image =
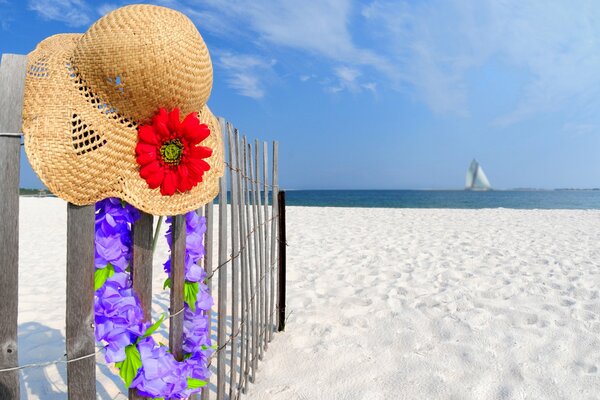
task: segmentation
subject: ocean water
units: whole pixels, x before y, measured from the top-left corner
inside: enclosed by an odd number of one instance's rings
[[[600,209],[600,190],[568,190],[494,191],[478,192],[459,190],[449,191],[403,190],[288,190],[286,194],[286,204],[292,206],[345,207],[396,208],[448,208],[469,209],[492,208],[532,209]]]

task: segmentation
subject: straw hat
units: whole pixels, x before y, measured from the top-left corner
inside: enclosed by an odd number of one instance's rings
[[[220,124],[206,105],[212,86],[212,64],[204,41],[192,22],[183,14],[167,8],[150,5],[132,5],[115,10],[98,20],[83,34],[61,34],[44,39],[28,57],[23,114],[23,128],[26,153],[33,168],[44,183],[57,196],[77,205],[87,205],[108,197],[118,197],[146,212],[156,215],[177,215],[197,208],[213,199],[218,192],[218,181],[224,170],[223,147]]]

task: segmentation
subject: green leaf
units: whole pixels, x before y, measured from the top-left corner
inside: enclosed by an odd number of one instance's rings
[[[99,289],[103,286],[107,279],[114,275],[115,271],[113,265],[109,262],[106,267],[101,269],[96,269],[94,276],[94,284],[95,290]]]
[[[188,305],[192,311],[195,311],[198,292],[199,290],[197,282],[191,282],[185,281],[184,288],[184,300]]]
[[[204,386],[208,383],[204,381],[199,379],[193,378],[189,378],[188,376],[187,381],[187,388],[190,389],[196,389]]]
[[[160,319],[150,327],[148,328],[142,337],[143,338],[145,338],[153,334],[158,328],[164,320],[165,318],[165,314],[163,313]]]
[[[167,286],[170,290],[171,286],[171,280],[172,279],[168,278],[164,281],[163,288],[163,290],[167,288]]]
[[[140,353],[135,344],[125,346],[125,352],[126,356],[125,360],[115,364],[120,370],[120,375],[129,389],[133,380],[136,376],[138,372],[142,365]]]
[[[218,348],[217,344],[215,344],[210,346],[202,345],[201,344],[201,349],[204,350],[212,349],[216,350]]]

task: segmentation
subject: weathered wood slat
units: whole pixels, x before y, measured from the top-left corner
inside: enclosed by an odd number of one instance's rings
[[[274,328],[273,321],[275,297],[275,267],[277,259],[277,240],[278,222],[277,218],[278,212],[278,142],[274,141],[273,145],[272,182],[271,180],[272,191],[271,196],[272,200],[271,211],[272,218],[271,225],[271,236],[270,255],[271,255],[269,267],[270,273],[271,300],[269,314],[269,341],[272,340]]]
[[[172,216],[171,233],[171,268],[170,277],[171,281],[170,300],[170,311],[171,315],[169,326],[169,344],[170,350],[176,360],[183,361],[183,311],[184,303],[185,259],[186,237],[186,219],[185,215]]]
[[[240,287],[242,307],[240,315],[241,319],[240,323],[241,327],[240,332],[240,375],[238,385],[238,399],[239,393],[244,387],[247,380],[245,379],[248,369],[248,323],[249,313],[248,290],[247,286],[248,278],[248,257],[246,252],[248,245],[246,234],[246,226],[245,204],[243,177],[245,169],[243,164],[244,156],[244,149],[241,145],[239,132],[236,128],[235,133],[236,167],[239,171],[236,175],[237,186],[239,230],[240,250]]]
[[[286,294],[286,248],[287,244],[286,239],[285,191],[278,191],[278,230],[279,242],[278,240],[279,252],[278,279],[278,331],[284,331],[285,327]]]
[[[206,253],[204,261],[204,266],[207,277],[206,282],[209,292],[212,296],[212,284],[213,262],[213,252],[214,218],[213,202],[212,201],[204,206],[204,214],[206,218],[206,222],[207,230],[205,235],[204,244]],[[201,395],[201,400],[209,400],[210,396],[210,390],[207,384],[203,389]],[[212,310],[208,310],[206,314],[208,319],[209,328],[208,333],[210,338],[212,334]]]
[[[133,224],[133,258],[132,279],[135,292],[139,299],[144,312],[144,317],[147,321],[151,320],[152,296],[152,268],[153,256],[152,252],[153,230],[153,216],[144,212],[140,211],[140,218]]]
[[[19,232],[18,228],[19,202],[20,135],[16,135],[21,131],[21,111],[23,99],[23,91],[27,57],[19,55],[4,54],[0,66],[0,132],[8,132],[0,135],[0,222],[0,273],[0,292],[2,296],[0,303],[0,358],[0,369],[16,367],[18,363],[17,328],[18,304],[18,244]],[[13,398],[17,400],[20,396],[18,371],[0,373],[0,398]]]
[[[0,137],[0,222],[0,263],[0,292],[2,296],[0,303],[0,361],[0,369],[16,367],[18,363],[17,330],[18,322],[18,280],[19,192],[20,138]],[[18,371],[0,373],[0,399],[19,398],[19,375]]]
[[[226,335],[227,299],[227,269],[225,265],[227,258],[227,179],[225,174],[220,180],[219,207],[219,259],[218,264],[219,268],[218,291],[218,314],[217,337],[218,346],[217,375],[217,400],[224,400],[226,392],[226,367],[225,363],[226,359],[226,343],[227,339]]]
[[[94,249],[95,221],[95,205],[77,206],[69,203],[67,207],[67,278],[66,319],[66,346],[67,360],[71,360],[95,353],[94,322]],[[77,361],[69,362],[67,366],[68,398],[73,400],[84,399],[94,399],[96,395],[95,366],[95,357],[91,356]]]
[[[260,148],[259,141],[255,140],[255,160],[254,167],[255,171],[254,194],[256,205],[256,216],[258,229],[255,233],[258,239],[258,245],[257,252],[259,261],[257,271],[258,276],[257,281],[258,286],[259,308],[259,313],[258,317],[259,323],[258,356],[261,361],[263,357],[264,331],[265,320],[264,319],[265,313],[264,268],[265,270],[264,247],[264,218],[261,204],[260,187]]]
[[[247,147],[248,167],[248,194],[251,204],[248,209],[250,218],[249,225],[251,227],[250,234],[252,243],[249,251],[251,260],[249,273],[250,277],[250,286],[253,312],[252,323],[252,352],[250,381],[254,383],[258,359],[258,332],[260,328],[260,312],[258,298],[258,286],[259,278],[258,273],[260,260],[258,250],[258,223],[254,179],[254,172],[252,152],[252,146],[248,143]]]
[[[27,63],[27,55],[3,54],[0,65],[0,132],[11,133],[20,133],[22,130],[22,112],[24,87]]]
[[[269,331],[271,330],[269,322],[269,313],[271,298],[271,289],[269,283],[270,269],[269,222],[269,215],[268,196],[269,192],[268,179],[268,146],[266,142],[263,142],[263,156],[262,160],[263,174],[263,179],[262,181],[264,214],[263,221],[264,221],[263,234],[264,238],[262,248],[264,253],[263,260],[264,271],[263,274],[264,299],[265,303],[264,308],[264,340],[263,345],[265,350],[267,349],[269,340]]]
[[[144,317],[147,321],[151,321],[152,293],[152,256],[153,234],[153,216],[144,212],[140,211],[140,218],[133,224],[133,255],[132,278],[134,290],[140,301],[144,313]],[[129,389],[129,400],[141,400],[146,398],[138,395],[137,390],[133,389]]]
[[[237,350],[239,323],[239,306],[240,264],[239,251],[240,247],[239,228],[238,189],[237,182],[238,172],[237,147],[233,137],[231,126],[228,122],[227,127],[229,150],[229,160],[231,168],[230,173],[231,215],[232,263],[231,261],[232,275],[232,290],[231,319],[232,317],[231,334],[232,339],[231,346],[230,380],[229,397],[231,399],[238,395],[237,374],[237,367],[238,359]]]
[[[243,286],[246,302],[246,309],[245,340],[246,344],[245,353],[244,373],[243,392],[246,393],[250,374],[253,339],[254,308],[251,289],[253,280],[251,270],[251,246],[249,234],[251,227],[250,221],[249,206],[248,175],[248,158],[246,137],[244,136],[242,142],[242,146],[240,150],[241,161],[242,189],[242,200],[243,204],[242,211],[242,232],[244,244],[244,262],[242,271],[244,281]]]
[[[202,206],[200,208],[196,210],[196,214],[201,217],[203,217],[205,213],[205,208],[206,207]],[[199,394],[194,394],[190,396],[189,400],[200,400],[201,398],[201,394],[197,393]],[[204,258],[200,258],[197,262],[197,266],[198,265],[204,268]],[[208,392],[208,387],[206,387],[206,391]],[[204,244],[204,237],[203,239],[203,246]]]

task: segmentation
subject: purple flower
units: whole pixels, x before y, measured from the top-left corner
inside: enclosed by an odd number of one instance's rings
[[[123,203],[118,199],[110,198],[96,203],[95,266],[97,270],[106,268],[110,264],[114,267],[114,272],[95,293],[94,306],[96,327],[95,332],[96,340],[106,342],[105,355],[107,362],[122,362],[127,356],[125,348],[130,345],[135,345],[140,353],[142,364],[131,384],[142,396],[170,398],[188,398],[191,394],[200,392],[202,388],[188,389],[188,378],[207,380],[211,376],[208,367],[208,358],[212,352],[208,348],[211,343],[209,332],[209,320],[206,311],[212,307],[213,301],[207,287],[203,282],[207,274],[197,263],[204,254],[203,237],[206,230],[206,220],[193,212],[186,214],[186,235],[185,277],[187,282],[197,282],[199,291],[196,300],[196,310],[192,311],[186,303],[184,312],[183,341],[183,348],[187,355],[185,360],[181,362],[177,361],[166,347],[156,344],[152,337],[142,338],[151,323],[144,319],[142,307],[133,289],[129,268],[132,261],[132,225],[139,217],[139,212],[131,206]],[[170,260],[165,263],[165,271],[170,274]],[[171,245],[171,231],[170,226],[166,236]]]
[[[143,313],[139,300],[133,291],[129,274],[124,272],[131,262],[131,228],[133,223],[139,216],[139,212],[130,206],[123,206],[119,200],[110,198],[96,203],[96,211],[95,265],[97,270],[104,268],[110,263],[114,268],[115,274],[106,281],[95,293],[94,305],[96,330],[96,340],[107,342],[105,358],[109,362],[115,362],[122,361],[125,357],[125,347],[132,343],[146,331],[148,323],[143,321]]]
[[[197,306],[195,311],[193,311],[186,305],[184,312],[183,334],[184,336],[183,348],[186,353],[194,353],[199,352],[210,345],[211,341],[209,333],[209,320],[204,311]],[[206,294],[209,298],[211,296]]]
[[[148,337],[140,341],[137,347],[141,356],[142,366],[137,376],[133,381],[131,386],[137,388],[140,395],[152,397],[183,398],[182,393],[187,389],[187,378],[191,372],[189,367],[183,362],[177,362],[167,348],[156,344],[152,338]]]
[[[206,275],[204,270],[197,263],[205,254],[205,250],[203,242],[203,238],[206,231],[206,218],[198,216],[194,211],[186,213],[186,245],[185,268],[185,279],[191,282],[200,282],[205,279]],[[166,221],[169,226],[166,235],[169,246],[171,246],[172,221],[172,217],[167,217]],[[165,272],[170,273],[170,257],[164,264]]]
[[[106,351],[106,362],[121,362],[125,357],[124,349],[145,332],[149,324],[145,322],[142,309],[138,299],[135,295],[132,288],[122,287],[122,274],[117,273],[113,278],[109,278],[101,288],[96,291],[94,306],[95,310],[96,336],[97,341],[103,340],[107,342]]]
[[[129,263],[130,257],[129,247],[123,244],[118,235],[112,235],[108,236],[98,235],[95,241],[95,264],[96,268],[104,268],[109,263],[115,267],[115,270],[124,271],[127,267]]]

